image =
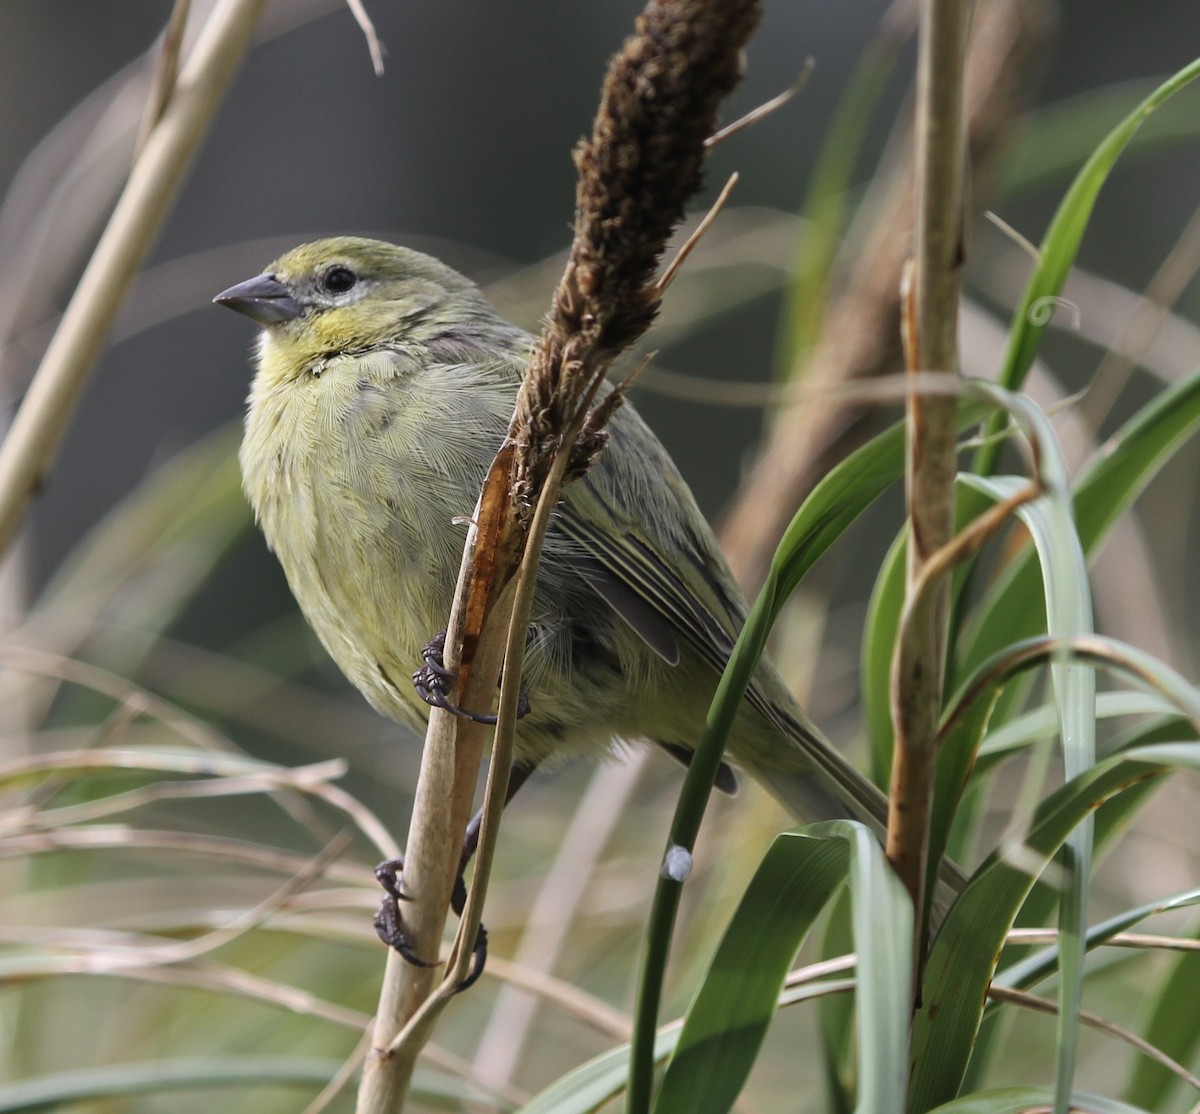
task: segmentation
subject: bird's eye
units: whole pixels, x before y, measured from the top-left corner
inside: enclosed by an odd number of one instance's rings
[[[351,289],[357,281],[357,276],[348,267],[338,265],[330,268],[323,276],[321,284],[326,291],[333,294],[341,294]]]

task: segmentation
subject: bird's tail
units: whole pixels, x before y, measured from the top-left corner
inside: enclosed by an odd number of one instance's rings
[[[885,794],[829,743],[798,707],[784,708],[777,702],[770,717],[775,727],[787,736],[787,744],[776,743],[768,750],[756,749],[738,754],[741,765],[791,813],[805,823],[834,819],[856,819],[869,826],[882,841],[886,834],[889,802]],[[968,880],[961,868],[945,857],[938,867],[938,885],[934,904],[937,910],[944,911]]]

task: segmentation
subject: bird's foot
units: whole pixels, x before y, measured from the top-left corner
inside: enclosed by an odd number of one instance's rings
[[[377,935],[384,944],[394,949],[408,962],[418,967],[429,968],[438,966],[438,962],[425,960],[416,954],[412,946],[412,939],[405,926],[400,910],[400,901],[412,900],[403,892],[402,883],[403,858],[382,862],[376,867],[375,874],[385,892],[380,908],[374,916],[373,922]],[[474,984],[483,973],[487,957],[488,935],[484,926],[480,924],[474,945],[472,967],[466,978],[456,987],[454,993],[461,993]],[[466,903],[467,891],[461,872],[456,879],[450,905],[457,916],[461,916]]]
[[[441,708],[457,716],[485,725],[495,725],[498,720],[498,715],[473,712],[453,703],[448,697],[457,679],[457,673],[444,665],[444,653],[446,632],[442,631],[432,637],[422,651],[423,665],[413,673],[412,680],[418,696],[427,704]],[[531,706],[523,688],[519,695],[517,714],[519,719],[528,714]]]

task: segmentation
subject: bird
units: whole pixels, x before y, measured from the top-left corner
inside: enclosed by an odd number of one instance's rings
[[[473,281],[428,254],[377,240],[343,235],[301,245],[213,299],[261,326],[240,454],[244,492],[302,612],[330,656],[371,705],[384,716],[423,732],[440,674],[430,639],[447,621],[465,539],[464,518],[472,513],[490,463],[504,440],[534,338],[499,314]],[[703,728],[709,703],[748,609],[709,526],[669,453],[630,403],[612,414],[608,443],[588,472],[564,488],[545,539],[526,642],[522,686],[527,706],[515,729],[514,778],[556,758],[609,754],[618,740],[648,740],[686,764]],[[854,816],[880,833],[887,822],[885,796],[827,741],[765,657],[749,686],[725,753],[803,822]],[[737,775],[723,762],[717,785],[732,792]]]

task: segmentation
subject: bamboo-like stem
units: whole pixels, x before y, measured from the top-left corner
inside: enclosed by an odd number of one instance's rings
[[[191,0],[175,0],[167,25],[164,31],[149,94],[133,151],[135,161],[143,149],[150,134],[161,119],[168,103],[176,88]]]
[[[892,705],[895,739],[887,839],[887,855],[912,897],[918,913],[922,910],[936,747],[941,708],[948,607],[948,572],[931,584],[925,577],[926,563],[952,539],[957,435],[955,397],[922,395],[913,390],[907,401],[908,592],[893,662]],[[916,202],[915,241],[904,315],[906,360],[909,371],[958,371],[957,318],[963,255],[963,180],[965,169],[963,110],[963,70],[967,25],[967,4],[962,0],[923,0],[919,35],[916,120]],[[914,936],[914,971],[921,972],[924,930],[919,917]]]
[[[208,21],[186,63],[161,118],[148,135],[128,181],[45,354],[0,451],[0,555],[9,547],[28,503],[42,483],[86,379],[101,350],[126,289],[154,241],[183,182],[192,159],[247,47],[267,0],[222,0]]]

